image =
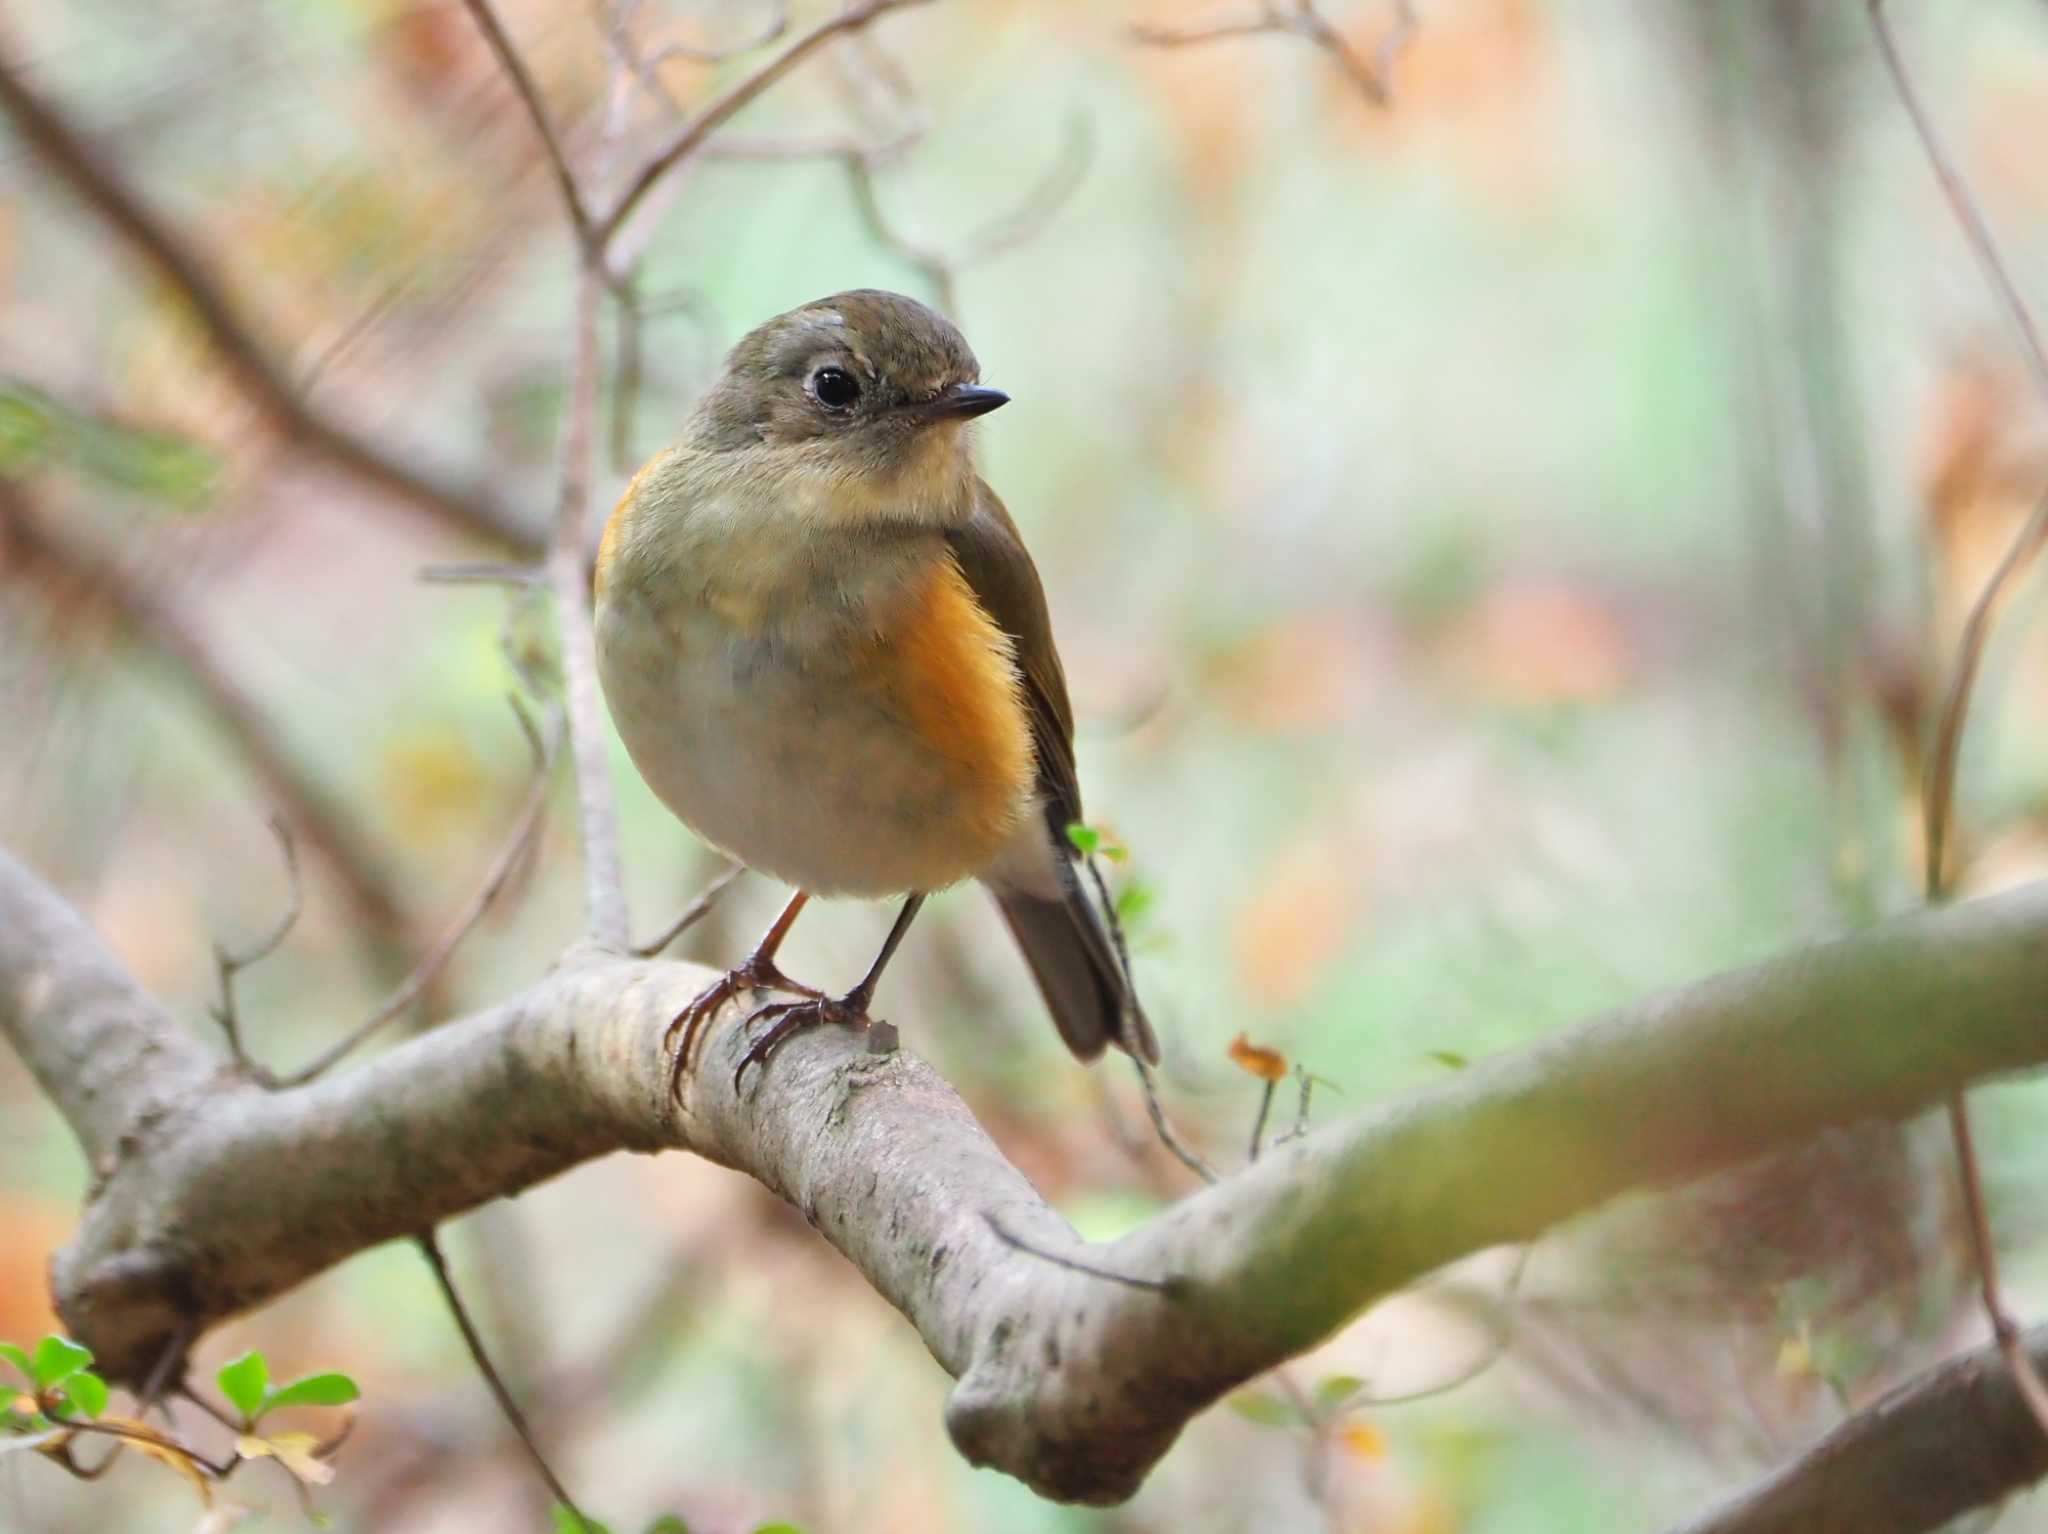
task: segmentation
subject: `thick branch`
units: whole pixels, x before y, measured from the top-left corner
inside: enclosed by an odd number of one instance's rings
[[[115,986],[96,942],[18,865],[0,863],[0,1019],[63,1107],[84,1110],[86,1142],[122,1151],[54,1272],[64,1318],[117,1371],[138,1369],[180,1324],[209,1325],[266,1300],[365,1246],[419,1229],[614,1149],[686,1148],[753,1176],[797,1206],[917,1328],[939,1363],[958,1378],[947,1421],[962,1452],[1060,1498],[1109,1502],[1128,1496],[1194,1413],[1232,1387],[1316,1343],[1373,1300],[1468,1251],[1525,1238],[1618,1192],[1733,1165],[1830,1124],[1917,1112],[1967,1081],[2048,1061],[2038,998],[2048,989],[2048,883],[1904,920],[1638,1004],[1281,1148],[1112,1244],[1085,1246],[1002,1157],[945,1083],[910,1055],[868,1056],[859,1036],[828,1028],[797,1037],[736,1094],[737,1028],[716,1029],[680,1109],[667,1100],[663,1032],[706,975],[700,968],[588,953],[508,1003],[405,1044],[366,1067],[281,1093],[205,1074],[182,1044],[151,1065],[154,1012],[123,988],[123,1007],[82,1046],[58,997]],[[1106,1282],[1041,1254],[1151,1283]],[[103,1052],[141,1061],[112,1075],[94,1064]],[[83,1095],[71,1072],[97,1072]]]
[[[1686,1526],[1678,1534],[1919,1534],[1944,1527],[1958,1515],[2001,1499],[2048,1474],[2048,1439],[2041,1432],[1998,1345],[1992,1344],[1943,1363],[1857,1413],[1817,1444],[1736,1498]],[[2024,1345],[2037,1370],[2048,1371],[2048,1326],[2024,1333]]]
[[[434,517],[513,548],[532,549],[537,533],[499,505],[443,487],[313,410],[293,386],[254,329],[207,266],[42,97],[25,84],[18,70],[0,61],[0,107],[41,163],[112,227],[125,244],[186,301],[218,353],[276,429],[295,444],[383,492]]]

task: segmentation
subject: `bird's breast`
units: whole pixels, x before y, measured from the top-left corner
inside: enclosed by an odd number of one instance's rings
[[[679,562],[665,581],[609,579],[599,608],[600,671],[621,737],[656,795],[701,835],[752,867],[817,893],[880,894],[939,888],[986,870],[1027,812],[1035,773],[1031,735],[1010,643],[979,603],[941,538],[834,540],[815,528],[806,543],[783,552],[741,539],[694,551],[712,571]]]

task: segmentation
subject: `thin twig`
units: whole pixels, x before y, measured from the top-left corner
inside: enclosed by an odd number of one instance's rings
[[[481,881],[450,924],[422,956],[413,969],[372,1016],[298,1072],[278,1080],[280,1086],[299,1086],[319,1077],[403,1013],[417,1000],[445,967],[462,941],[495,903],[512,880],[543,819],[565,727],[559,713],[544,730],[531,784],[508,832],[493,855]],[[532,727],[521,715],[523,726]]]
[[[541,1477],[558,1502],[574,1516],[583,1528],[593,1527],[546,1460],[526,1420],[494,1366],[464,1304],[455,1287],[433,1231],[426,1231],[415,1238],[433,1273],[472,1358],[509,1425],[514,1429]]]
[[[1312,1091],[1319,1079],[1297,1063],[1295,1071],[1299,1085],[1299,1093],[1294,1124],[1288,1131],[1276,1137],[1273,1143],[1274,1148],[1306,1136],[1309,1128]]]
[[[1256,1162],[1262,1150],[1265,1131],[1278,1086],[1278,1078],[1269,1078],[1264,1081],[1259,1105],[1251,1132],[1247,1156],[1247,1162]]]
[[[1326,51],[1371,105],[1384,108],[1391,103],[1391,85],[1394,63],[1417,29],[1418,19],[1411,0],[1394,0],[1392,23],[1368,60],[1360,55],[1311,0],[1296,0],[1285,6],[1277,0],[1263,0],[1256,13],[1227,17],[1213,23],[1183,29],[1138,23],[1131,28],[1133,39],[1148,46],[1175,48],[1259,34],[1295,35]]]
[[[1939,720],[1924,786],[1925,897],[1930,905],[1943,903],[1950,891],[1947,850],[1953,827],[1955,777],[1971,695],[1998,600],[2048,535],[2048,496],[2044,496],[2017,533],[1976,599],[1966,621]],[[1984,216],[1943,143],[1908,74],[1880,0],[1869,0],[1868,12],[1880,54],[1948,202],[2015,329],[2037,383],[2048,396],[2048,356],[2029,309],[2002,258]],[[1984,1309],[2017,1389],[2043,1433],[2048,1433],[2048,1389],[2021,1343],[2019,1330],[2003,1302],[1982,1179],[1964,1094],[1957,1092],[1948,1099],[1947,1110]]]
[[[519,97],[541,141],[580,249],[588,249],[592,242],[592,222],[551,115],[533,77],[503,27],[489,0],[462,0]]]
[[[1158,1293],[1167,1298],[1175,1298],[1187,1293],[1188,1282],[1180,1277],[1153,1278],[1123,1273],[1032,1245],[1006,1228],[993,1211],[984,1211],[985,1222],[998,1239],[1013,1249],[1062,1268],[1130,1288]]]
[[[703,46],[677,42],[668,43],[639,63],[644,70],[654,70],[669,57],[679,57],[705,63],[719,63],[743,53],[764,47],[780,38],[787,30],[791,18],[788,0],[771,0],[766,19],[756,31],[733,43],[714,46]]]
[[[1155,1073],[1150,1064],[1134,1054],[1131,1060],[1140,1081],[1142,1093],[1155,1133],[1168,1151],[1205,1182],[1214,1184],[1220,1180],[1220,1175],[1210,1163],[1182,1139],[1166,1115],[1159,1095]]]
[[[838,151],[861,219],[875,242],[920,273],[931,286],[942,311],[958,312],[957,281],[960,272],[1028,242],[1044,228],[1079,187],[1092,157],[1093,137],[1085,117],[1072,120],[1058,156],[1010,211],[995,218],[963,240],[951,251],[914,241],[897,228],[880,203],[875,176],[878,166],[898,158],[919,133],[876,147],[845,146]]]
[[[682,935],[711,912],[727,889],[747,871],[744,864],[734,863],[719,875],[680,915],[660,937],[645,945],[636,947],[631,951],[639,958],[653,958],[665,950]]]
[[[271,955],[285,940],[300,918],[303,907],[303,893],[296,847],[286,820],[274,814],[268,823],[279,846],[287,876],[286,907],[271,930],[250,947],[237,953],[217,941],[213,947],[220,997],[212,1014],[226,1036],[232,1057],[238,1067],[265,1080],[268,1074],[248,1056],[241,1033],[234,986],[238,973]]]
[[[929,2],[925,0],[862,0],[790,41],[775,55],[725,91],[676,132],[669,142],[640,169],[611,209],[595,226],[594,239],[599,250],[608,248],[614,236],[653,189],[670,171],[697,150],[713,133],[790,70],[830,39],[859,30],[887,12]]]
[[[274,427],[292,442],[392,496],[449,523],[512,547],[533,548],[535,531],[494,503],[441,486],[311,409],[247,318],[236,309],[215,273],[116,172],[112,161],[90,148],[56,108],[25,84],[17,71],[0,62],[0,106],[39,161],[89,205],[156,274],[181,295],[218,353]]]

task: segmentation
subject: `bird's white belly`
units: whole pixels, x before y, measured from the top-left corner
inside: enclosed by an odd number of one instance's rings
[[[736,629],[702,605],[671,598],[657,620],[635,594],[607,604],[598,619],[598,649],[606,696],[627,751],[656,795],[699,835],[750,867],[813,893],[875,896],[941,887],[980,871],[989,860],[984,838],[968,833],[971,795],[959,767],[923,743],[904,717],[851,672],[847,646],[803,644],[801,665],[783,639]]]

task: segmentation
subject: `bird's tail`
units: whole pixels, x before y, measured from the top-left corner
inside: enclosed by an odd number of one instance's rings
[[[1022,950],[1052,1017],[1068,1047],[1083,1061],[1093,1060],[1111,1043],[1149,1064],[1159,1063],[1159,1046],[1130,978],[1114,910],[1091,900],[1071,862],[1058,858],[1064,894],[1054,899],[1000,887],[993,890],[998,906]]]

